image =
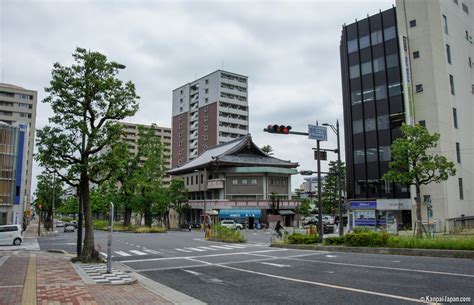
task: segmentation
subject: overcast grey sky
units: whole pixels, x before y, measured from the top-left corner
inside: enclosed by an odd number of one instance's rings
[[[222,69],[248,76],[250,123],[250,131],[257,145],[271,144],[278,158],[299,162],[299,169],[316,169],[312,149],[316,143],[302,136],[281,136],[264,133],[262,129],[269,124],[291,125],[295,131],[307,131],[307,124],[342,121],[342,102],[339,53],[339,44],[342,25],[392,7],[394,0],[360,1],[130,1],[40,1],[0,0],[0,67],[3,71],[3,82],[38,91],[37,129],[46,125],[51,112],[48,105],[41,102],[45,95],[44,88],[48,85],[53,62],[69,65],[73,62],[71,55],[77,46],[104,53],[109,59],[128,66],[120,75],[120,79],[133,81],[141,98],[139,112],[126,121],[147,124],[155,123],[168,128],[171,124],[172,89],[218,69]],[[329,131],[329,140],[321,146],[333,149],[336,145],[336,136]],[[301,176],[294,176],[292,183],[293,190],[304,180]],[[35,165],[33,176],[39,175],[40,169]],[[36,184],[33,178],[33,192]]]

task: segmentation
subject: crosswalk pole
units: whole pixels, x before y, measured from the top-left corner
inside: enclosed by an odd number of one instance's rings
[[[111,266],[111,261],[112,253],[111,255],[112,241],[113,225],[114,217],[113,219],[114,213],[114,205],[111,201],[109,204],[110,213],[109,218],[109,224],[108,241],[107,246],[108,244],[107,253],[107,272],[108,274],[112,273]]]

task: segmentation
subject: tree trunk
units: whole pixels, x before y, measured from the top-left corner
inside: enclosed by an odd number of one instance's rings
[[[123,225],[125,227],[130,226],[132,211],[132,210],[129,204],[125,204],[124,212],[124,216]]]
[[[150,211],[145,211],[144,215],[145,221],[145,226],[147,227],[151,227],[152,225],[152,215]]]
[[[420,187],[417,183],[416,188],[416,236],[419,238],[421,238],[423,233],[422,223],[421,208],[421,192]]]
[[[85,231],[83,249],[81,255],[81,261],[95,261],[99,259],[99,253],[95,249],[94,233],[93,228],[92,215],[92,211],[91,207],[90,198],[89,179],[86,173],[82,172],[81,175],[80,186],[81,184],[81,194],[83,198],[84,226]]]

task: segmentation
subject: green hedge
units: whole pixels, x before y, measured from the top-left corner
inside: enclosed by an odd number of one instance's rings
[[[338,236],[336,237],[328,237],[324,239],[324,244],[329,245],[344,245],[345,243],[345,236],[340,237]]]
[[[128,226],[124,226],[121,224],[114,223],[114,231],[119,232],[143,233],[163,233],[167,232],[167,229],[162,227],[140,227],[132,225]],[[94,229],[99,230],[108,230],[109,221],[105,220],[95,220],[94,219],[93,224]]]
[[[462,238],[437,237],[431,238],[402,237],[399,236],[391,236],[388,243],[388,247],[395,248],[408,248],[431,249],[439,249],[462,250],[474,250],[474,237]]]
[[[208,239],[216,241],[227,242],[242,243],[246,241],[244,236],[241,234],[239,230],[235,230],[231,229],[221,226],[216,225],[212,227],[210,235]]]
[[[362,247],[383,247],[387,246],[390,237],[388,233],[382,232],[377,233],[373,232],[367,232],[363,233],[350,233],[345,235],[345,246]]]
[[[313,244],[318,242],[318,235],[316,234],[306,234],[294,233],[290,235],[288,235],[287,239],[290,244]]]

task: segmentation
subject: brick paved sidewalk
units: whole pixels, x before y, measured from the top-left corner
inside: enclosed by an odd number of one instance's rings
[[[40,305],[52,304],[57,305],[96,304],[175,304],[175,302],[167,299],[137,283],[130,285],[86,285],[69,262],[70,258],[64,255],[35,251],[9,252],[1,251],[0,257],[9,257],[0,264],[0,305],[14,305],[18,304],[31,305],[42,304]]]

